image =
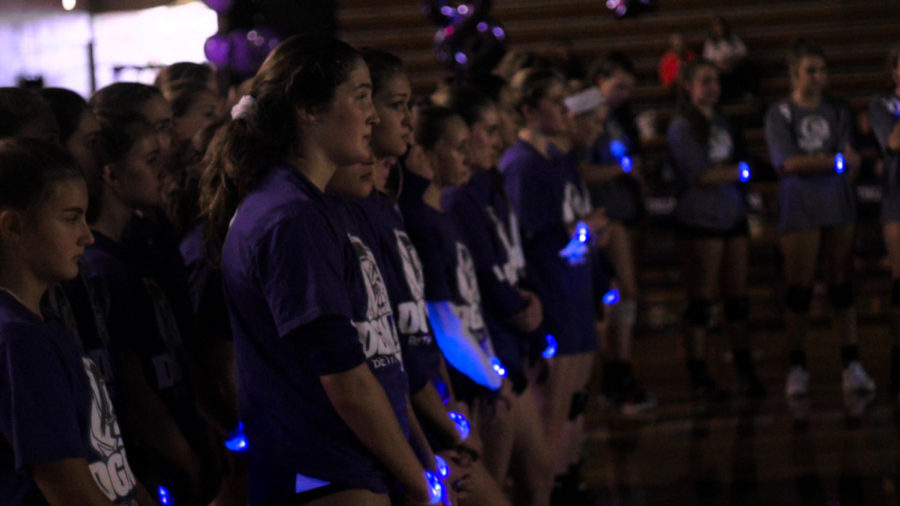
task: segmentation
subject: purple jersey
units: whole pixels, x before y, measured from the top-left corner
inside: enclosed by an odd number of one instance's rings
[[[508,324],[509,319],[526,307],[527,302],[517,289],[518,282],[524,275],[525,261],[522,249],[517,217],[512,210],[502,185],[502,178],[495,168],[489,171],[474,171],[469,181],[463,186],[449,189],[442,195],[442,202],[447,212],[456,218],[458,227],[472,256],[480,290],[484,295],[485,320],[488,327],[499,358],[512,375],[522,371],[522,359],[525,354],[522,335]]]
[[[223,247],[221,268],[225,300],[234,338],[241,414],[249,444],[251,504],[283,504],[311,481],[387,493],[389,476],[339,416],[325,392],[319,377],[348,371],[367,361],[380,361],[392,368],[401,361],[391,339],[380,332],[384,308],[376,304],[373,308],[373,322],[363,318],[356,322],[360,300],[367,300],[363,274],[358,251],[351,242],[328,198],[295,168],[277,165],[266,172],[257,186],[244,198],[231,224]],[[361,346],[360,334],[368,335],[368,329],[374,332],[368,346]]]
[[[695,138],[688,121],[684,116],[678,115],[671,121],[667,133],[668,145],[673,158],[679,188],[678,203],[674,214],[677,221],[681,224],[713,230],[731,230],[746,221],[747,209],[743,187],[738,181],[720,185],[695,185],[696,180],[713,167],[724,165],[738,165],[744,154],[742,133],[717,110],[710,121],[709,137],[704,143]]]
[[[76,343],[65,327],[55,322],[46,323],[27,309],[9,292],[2,290],[0,294],[0,362],[5,366],[0,378],[0,402],[5,407],[0,412],[0,429],[3,439],[0,449],[0,503],[12,506],[42,504],[46,502],[29,474],[28,469],[36,465],[74,458],[86,458],[92,477],[105,496],[118,505],[136,505],[135,480],[130,469],[115,412],[99,371],[92,361],[80,355]]]
[[[544,307],[545,326],[556,338],[559,346],[558,354],[562,355],[592,351],[597,347],[594,319],[594,298],[590,261],[573,265],[559,255],[559,251],[565,248],[570,239],[567,226],[590,213],[590,203],[572,157],[561,155],[554,150],[550,150],[550,158],[546,158],[527,143],[520,141],[506,151],[499,165],[512,206],[520,220],[525,258],[528,263],[529,279],[533,282]]]
[[[791,99],[783,99],[769,106],[765,119],[765,133],[771,161],[779,175],[778,200],[778,230],[790,231],[829,226],[854,224],[856,219],[856,196],[848,173],[838,174],[833,171],[804,176],[784,173],[783,169],[784,161],[794,155],[817,154],[831,156],[842,151],[851,138],[852,116],[849,106],[839,101],[825,98],[816,108],[802,108],[794,104]]]
[[[417,251],[409,238],[401,215],[387,196],[375,191],[367,198],[356,204],[361,207],[362,213],[373,231],[384,261],[382,270],[391,300],[400,339],[404,362],[410,382],[410,391],[415,394],[430,380],[440,380],[440,354],[429,322],[425,300],[424,276],[422,264]]]

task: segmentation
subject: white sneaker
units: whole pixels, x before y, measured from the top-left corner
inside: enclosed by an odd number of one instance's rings
[[[808,395],[809,381],[809,375],[805,369],[805,368],[798,366],[793,366],[789,372],[786,380],[785,393],[787,397],[800,397]]]
[[[858,361],[853,361],[843,371],[842,381],[843,391],[846,393],[873,393],[876,387],[874,382],[868,375]]]

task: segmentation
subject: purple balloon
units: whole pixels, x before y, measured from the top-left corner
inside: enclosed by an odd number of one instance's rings
[[[205,4],[213,10],[219,13],[223,13],[228,11],[232,8],[234,4],[234,0],[203,0]]]
[[[209,61],[218,67],[223,67],[229,63],[230,44],[229,37],[223,34],[217,33],[208,38],[204,44],[204,54]]]
[[[239,73],[247,75],[253,74],[256,70],[258,65],[256,56],[249,35],[249,31],[245,29],[235,29],[228,36],[230,43],[230,55],[229,62],[232,68]]]

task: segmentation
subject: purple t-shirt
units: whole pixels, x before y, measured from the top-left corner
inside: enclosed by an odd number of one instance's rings
[[[518,281],[524,277],[525,261],[522,249],[517,217],[511,208],[502,185],[502,179],[496,168],[489,171],[475,171],[466,185],[447,189],[442,196],[442,203],[447,212],[456,218],[459,230],[472,256],[480,290],[484,297],[485,320],[500,360],[511,373],[521,370],[522,358],[525,354],[522,335],[509,325],[508,320],[526,307],[527,302],[517,289]]]
[[[820,227],[854,223],[856,219],[856,197],[848,173],[827,172],[806,176],[783,173],[783,164],[790,156],[805,154],[824,154],[830,156],[842,151],[851,138],[852,117],[849,105],[825,97],[817,107],[810,109],[798,107],[789,99],[783,99],[770,106],[765,116],[765,133],[771,161],[779,175],[778,204],[779,209],[778,228],[783,231],[800,230]]]
[[[425,282],[425,299],[430,302],[449,302],[454,313],[468,332],[477,339],[484,351],[490,356],[495,356],[493,344],[482,314],[482,301],[472,256],[464,241],[454,217],[445,212],[441,212],[424,203],[422,197],[431,181],[404,169],[403,178],[403,190],[399,199],[399,206],[407,225],[407,231],[421,258]],[[457,394],[463,398],[468,398],[485,391],[455,375],[454,386]]]
[[[355,291],[365,291],[359,257],[326,196],[292,166],[278,166],[268,169],[257,186],[242,201],[226,237],[222,254],[222,275],[225,299],[234,337],[240,408],[249,445],[251,504],[279,504],[287,502],[299,488],[298,484],[310,478],[346,487],[367,489],[380,493],[388,492],[389,475],[340,417],[325,392],[320,377],[350,370],[367,361],[367,352],[374,352],[369,361],[399,362],[399,349],[381,346],[380,335],[364,351],[355,322]]]
[[[558,354],[563,355],[582,352],[589,343],[595,343],[594,299],[590,261],[574,265],[558,255],[570,240],[567,226],[590,213],[590,202],[586,197],[584,187],[571,158],[551,150],[549,159],[544,157],[529,144],[520,140],[505,152],[499,166],[513,209],[519,217],[525,256],[528,266],[529,279],[533,282],[544,307],[545,326],[556,338],[559,345]]]
[[[353,257],[357,266],[355,272],[351,264],[348,288],[353,312],[353,321],[359,333],[359,337],[370,368],[385,390],[401,426],[408,437],[409,427],[407,400],[410,390],[408,378],[403,365],[401,346],[394,315],[382,267],[385,263],[376,235],[358,202],[349,201],[334,195],[328,194],[336,210],[336,214],[352,247]]]
[[[362,213],[373,231],[383,259],[382,272],[390,295],[403,353],[403,358],[410,383],[410,391],[415,394],[431,380],[440,380],[440,354],[429,322],[425,299],[425,284],[422,264],[418,254],[408,235],[401,215],[387,196],[375,191],[367,198],[356,204],[362,209]]]
[[[113,405],[106,391],[100,372],[90,359],[81,357],[76,343],[65,327],[55,322],[43,322],[8,292],[3,289],[0,293],[0,364],[4,365],[0,379],[0,429],[4,438],[0,442],[0,503],[11,506],[47,504],[28,472],[28,467],[73,458],[86,459],[95,482],[107,498],[118,505],[137,505],[135,481],[129,465]]]
[[[193,388],[189,375],[189,360],[183,345],[174,313],[163,291],[150,277],[135,269],[134,263],[128,258],[124,245],[116,242],[94,230],[95,243],[86,250],[81,263],[82,273],[88,288],[95,296],[97,317],[104,322],[109,335],[109,348],[113,356],[121,352],[133,352],[139,357],[147,384],[163,402],[184,436],[195,446],[204,442],[204,429],[196,409]],[[132,450],[134,461],[144,462],[145,457]],[[120,412],[126,408],[119,397],[116,401]]]
[[[891,93],[876,95],[872,100],[869,107],[872,129],[881,148],[885,164],[884,173],[882,177],[882,214],[881,218],[883,222],[900,221],[900,154],[891,150],[888,146],[888,138],[900,116],[900,97]]]
[[[667,133],[667,141],[673,158],[679,190],[678,203],[674,214],[677,221],[682,224],[716,230],[729,230],[738,226],[746,220],[747,210],[744,191],[740,183],[736,182],[713,186],[697,186],[694,182],[711,168],[721,165],[737,165],[745,153],[742,133],[717,110],[711,120],[709,137],[705,143],[696,139],[686,118],[681,115],[676,116],[670,123]]]

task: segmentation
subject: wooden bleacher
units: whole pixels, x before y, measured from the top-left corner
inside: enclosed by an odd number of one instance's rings
[[[491,14],[503,24],[511,48],[547,51],[568,40],[575,54],[586,63],[612,50],[624,50],[635,62],[638,85],[635,91],[635,110],[656,110],[661,134],[674,109],[670,92],[657,83],[656,66],[671,33],[682,32],[689,46],[699,53],[713,15],[723,15],[749,47],[751,65],[758,71],[761,104],[765,105],[787,93],[788,83],[783,51],[795,37],[805,37],[821,44],[829,57],[830,94],[848,100],[855,109],[866,107],[872,94],[889,84],[884,62],[890,45],[899,40],[900,10],[895,0],[791,0],[774,2],[758,0],[662,0],[658,12],[624,20],[613,19],[602,0],[497,0]],[[375,6],[370,0],[343,0],[337,12],[342,37],[352,44],[376,46],[397,53],[406,63],[415,92],[429,93],[445,74],[432,55],[435,27],[422,15],[420,0],[399,0]],[[683,301],[672,233],[664,227],[647,227],[642,250],[642,331],[669,330],[680,321]],[[781,326],[781,294],[771,213],[755,217],[751,294],[752,320],[758,330]],[[888,282],[878,244],[878,225],[871,218],[860,226],[857,285],[861,321],[880,322],[885,307]],[[763,159],[767,158],[759,106],[740,103],[724,106],[727,113],[744,125],[750,151]],[[665,139],[661,137],[646,142],[648,163],[657,169],[666,163]],[[771,210],[775,183],[762,183],[753,187]],[[817,322],[827,321],[828,305],[818,296],[814,311]]]

